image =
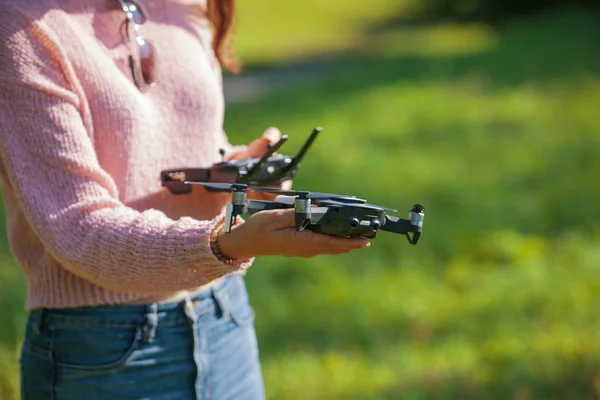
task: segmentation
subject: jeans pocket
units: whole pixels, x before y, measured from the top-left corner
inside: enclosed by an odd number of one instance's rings
[[[230,312],[231,317],[237,326],[245,326],[250,325],[254,322],[255,316],[255,312],[253,308],[250,304],[247,299],[243,299],[243,301],[237,301],[235,305],[231,307]]]
[[[124,327],[120,328],[106,327],[102,328],[97,327],[83,329],[77,328],[53,328],[53,339],[52,350],[54,365],[64,371],[69,370],[79,372],[102,372],[113,371],[123,367],[129,362],[139,347],[142,339],[142,327]]]
[[[20,369],[20,395],[22,400],[39,399],[52,399],[53,388],[52,383],[53,377],[52,352],[52,336],[47,332],[34,328],[35,323],[29,317],[26,327],[24,340],[21,349],[21,354],[19,359]]]

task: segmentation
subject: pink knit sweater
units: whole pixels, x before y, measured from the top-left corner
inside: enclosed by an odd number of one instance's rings
[[[176,0],[142,0],[150,18],[140,31],[153,45],[157,53],[156,86],[143,94],[134,85],[127,62],[129,51],[121,36],[119,28],[125,17],[117,0],[1,0],[0,5],[0,171],[11,250],[28,278],[27,308],[129,303],[165,300],[196,290],[230,273],[243,273],[253,260],[243,260],[237,265],[224,265],[210,250],[209,233],[222,220],[223,208],[231,196],[225,194],[211,194],[199,189],[188,195],[174,196],[162,187],[158,179],[161,169],[189,166],[205,167],[220,160],[219,147],[234,151],[222,129],[224,110],[220,70],[211,48],[211,32],[207,24],[195,25]]]

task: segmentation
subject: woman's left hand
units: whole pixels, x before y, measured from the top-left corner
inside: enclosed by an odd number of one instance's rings
[[[245,150],[232,154],[228,159],[236,160],[259,157],[263,156],[268,151],[269,147],[277,143],[282,136],[280,130],[274,127],[269,127],[264,132],[262,136],[254,140],[247,146]],[[248,190],[247,195],[248,199],[273,201],[277,194],[270,193],[256,192]],[[292,181],[288,180],[277,186],[274,186],[286,190],[290,190],[292,187]]]

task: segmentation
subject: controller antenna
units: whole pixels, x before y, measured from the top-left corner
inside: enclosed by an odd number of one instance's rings
[[[292,170],[297,167],[315,140],[317,136],[323,129],[321,126],[314,128],[309,137],[297,154],[292,160],[292,162],[287,166],[287,170]]]
[[[287,141],[288,137],[287,135],[283,135],[278,142],[272,145],[268,146],[268,150],[264,154],[256,163],[252,164],[250,168],[242,178],[241,178],[239,183],[250,183],[253,178],[259,173],[261,169],[267,161],[269,157],[273,154]]]

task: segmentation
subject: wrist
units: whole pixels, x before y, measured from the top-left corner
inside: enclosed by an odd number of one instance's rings
[[[238,232],[234,232],[238,229],[237,225],[232,228],[231,232],[225,232],[223,228],[219,232],[216,238],[216,244],[224,256],[230,259],[235,260],[248,259],[252,257],[248,252],[244,250],[240,244]]]
[[[226,264],[234,266],[239,266],[245,262],[246,260],[241,257],[237,256],[233,250],[236,247],[227,242],[229,234],[224,231],[225,224],[221,223],[215,227],[211,233],[209,243],[210,241],[210,248],[214,256],[220,261]]]

